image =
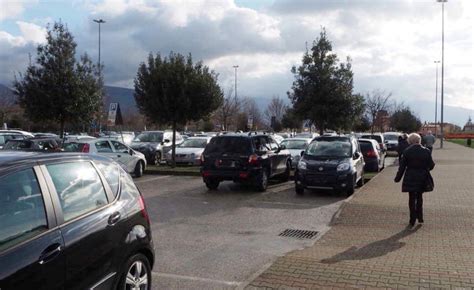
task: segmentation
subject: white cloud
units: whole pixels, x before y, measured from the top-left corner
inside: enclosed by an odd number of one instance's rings
[[[38,44],[44,43],[46,40],[46,29],[35,24],[21,21],[16,21],[17,25],[18,25],[23,37],[26,42],[32,42]]]

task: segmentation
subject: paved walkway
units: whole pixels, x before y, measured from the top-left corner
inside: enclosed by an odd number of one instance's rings
[[[401,193],[401,183],[395,184],[393,180],[397,167],[389,167],[363,187],[352,199],[343,206],[339,216],[333,220],[332,227],[326,234],[311,247],[292,252],[276,260],[273,265],[247,286],[248,289],[267,288],[410,288],[474,289],[474,150],[445,141],[445,149],[433,151],[436,168],[432,172],[435,182],[435,191],[424,194],[424,225],[411,230],[405,229],[409,219],[408,210],[408,197],[406,193]]]

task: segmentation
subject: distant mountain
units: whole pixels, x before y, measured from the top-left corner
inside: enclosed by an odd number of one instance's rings
[[[4,85],[0,84],[0,96],[3,98],[9,98],[14,97],[13,91],[8,87]]]
[[[106,106],[107,108],[109,103],[114,102],[119,103],[123,113],[133,113],[138,112],[133,94],[135,93],[133,89],[111,86],[105,86],[106,102]],[[449,106],[445,106],[444,117],[445,122],[453,123],[462,127],[466,122],[469,116],[474,117],[474,111],[465,108]],[[420,118],[423,122],[427,121],[431,122],[434,121],[434,102],[416,101],[406,102],[411,108]],[[254,97],[255,100],[262,113],[271,101],[271,98],[267,97]],[[7,97],[13,96],[13,92],[7,86],[0,84],[0,96],[6,95]],[[290,105],[289,101],[285,96],[284,98],[285,102]],[[440,113],[438,112],[438,121],[440,121]],[[440,109],[440,104],[438,104],[438,110]]]
[[[134,113],[138,112],[134,96],[134,90],[126,88],[110,86],[104,86],[106,98],[105,105],[107,108],[109,103],[119,103],[122,113]]]

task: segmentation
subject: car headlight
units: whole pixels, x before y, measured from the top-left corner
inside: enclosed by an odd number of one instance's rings
[[[337,170],[338,172],[341,171],[346,171],[350,168],[350,164],[348,163],[342,163],[337,166]]]
[[[307,163],[304,161],[300,160],[298,163],[298,169],[301,170],[306,170],[307,168]]]

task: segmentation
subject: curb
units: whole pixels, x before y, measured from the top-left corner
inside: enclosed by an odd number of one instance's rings
[[[148,169],[143,173],[153,175],[164,175],[183,176],[201,176],[201,172],[183,171],[165,170],[152,170]]]

